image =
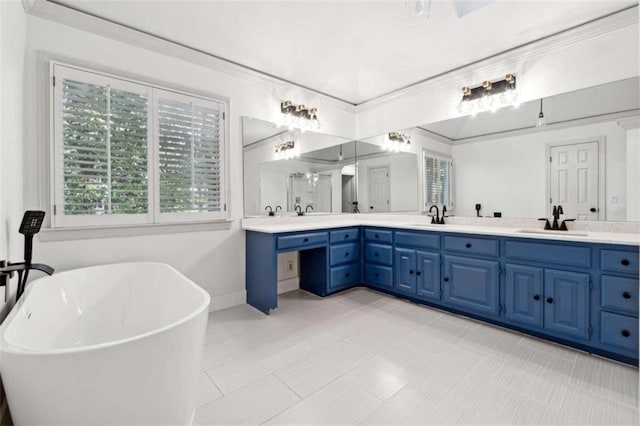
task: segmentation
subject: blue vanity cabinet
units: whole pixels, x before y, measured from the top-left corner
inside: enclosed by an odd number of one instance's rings
[[[507,263],[505,266],[505,280],[504,293],[505,319],[514,323],[539,328],[543,328],[543,312],[544,296],[543,292],[544,276],[544,270],[540,267],[527,266]]]
[[[474,314],[485,316],[496,317],[499,313],[499,261],[447,255],[443,255],[442,301],[446,304],[458,309]]]
[[[640,283],[638,271],[640,261],[637,248],[605,246],[600,249],[597,259],[600,263],[601,274],[600,278],[599,289],[594,295],[594,312],[592,316],[596,329],[595,344],[611,352],[638,360],[639,330],[638,312],[639,303]]]
[[[328,282],[326,288],[319,292],[321,296],[361,284],[360,272],[361,268],[360,239],[360,228],[348,228],[343,229],[330,231],[330,244],[328,248],[329,254],[329,267]]]
[[[371,287],[387,291],[393,289],[393,277],[394,273],[393,266],[393,231],[377,228],[364,227],[363,230],[364,239],[363,244],[363,250],[364,256],[363,263],[364,283]]]
[[[544,298],[544,325],[546,330],[565,336],[587,340],[590,336],[589,331],[589,308],[590,274],[584,273],[549,269],[545,269]]]
[[[440,234],[431,232],[418,232],[396,231],[394,237],[395,242],[394,257],[394,289],[403,294],[425,300],[440,301]]]

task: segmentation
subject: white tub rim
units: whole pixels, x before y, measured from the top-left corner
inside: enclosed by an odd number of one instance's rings
[[[210,303],[210,295],[203,289],[171,265],[162,262],[145,261],[119,262],[76,268],[60,272],[57,276],[80,270],[87,270],[110,266],[123,265],[161,265],[170,269],[184,277],[186,282],[193,288],[204,296],[204,300],[202,304],[192,312],[179,320],[167,325],[142,333],[122,339],[79,347],[67,348],[39,351],[20,347],[10,343],[5,338],[5,330],[20,310],[24,302],[34,287],[33,283],[40,280],[48,278],[47,276],[39,278],[28,284],[26,289],[21,298],[13,307],[0,326],[0,354],[14,354],[34,356],[40,356],[74,354],[94,351],[121,345],[148,337],[160,334],[166,331],[186,323],[198,316],[204,311],[208,312],[208,308]]]

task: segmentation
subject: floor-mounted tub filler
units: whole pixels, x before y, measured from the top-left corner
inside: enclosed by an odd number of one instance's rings
[[[60,273],[33,281],[0,328],[0,371],[7,395],[11,414],[16,425],[141,424],[189,424],[193,419],[195,395],[205,333],[210,297],[206,292],[168,264],[140,262],[89,267]]]

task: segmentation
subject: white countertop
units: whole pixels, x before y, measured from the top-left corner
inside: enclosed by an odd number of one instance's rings
[[[488,226],[476,224],[467,224],[463,222],[479,222],[473,218],[465,219],[460,217],[444,219],[457,222],[443,225],[431,225],[429,216],[410,214],[405,215],[349,214],[332,215],[288,216],[280,217],[248,218],[242,219],[242,229],[266,233],[279,233],[316,230],[355,226],[369,226],[426,231],[460,233],[533,239],[595,243],[631,245],[640,246],[640,232],[613,232],[584,230],[585,225],[579,226],[580,230],[571,230],[567,232],[549,231],[543,231],[542,223],[534,220],[504,220],[505,226],[496,226],[494,221]],[[542,231],[539,233],[527,233],[522,230]]]

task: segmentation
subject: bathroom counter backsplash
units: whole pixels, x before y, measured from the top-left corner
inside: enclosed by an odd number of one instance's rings
[[[444,232],[463,233],[537,239],[631,245],[640,245],[640,222],[611,222],[579,221],[567,223],[569,231],[565,233],[553,232],[545,233],[527,233],[522,231],[543,230],[543,223],[534,219],[485,218],[465,217],[446,217],[446,225],[431,225],[429,216],[418,214],[337,214],[333,215],[284,216],[251,218],[242,218],[242,229],[267,233],[280,233],[355,226],[370,226]]]

